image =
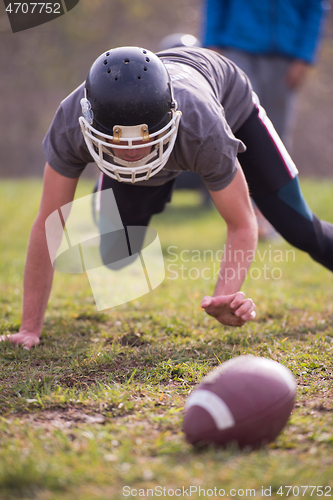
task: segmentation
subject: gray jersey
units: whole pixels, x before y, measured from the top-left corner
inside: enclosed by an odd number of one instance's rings
[[[173,84],[175,98],[182,113],[178,134],[173,152],[164,168],[157,174],[147,181],[141,181],[136,185],[160,185],[175,177],[182,171],[194,171],[200,175],[207,188],[214,191],[222,189],[231,182],[237,170],[237,154],[245,150],[244,144],[234,136],[234,132],[243,124],[253,110],[252,91],[249,81],[243,72],[227,59],[207,49],[195,48],[178,48],[158,53],[167,68]],[[43,142],[43,146],[47,161],[55,171],[67,177],[78,178],[87,164],[93,161],[80,130],[78,119],[81,114],[80,100],[83,96],[84,83],[61,103]]]

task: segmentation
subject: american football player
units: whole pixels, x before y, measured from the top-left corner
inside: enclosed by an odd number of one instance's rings
[[[43,193],[39,212],[32,229],[25,270],[22,326],[19,332],[3,338],[28,349],[39,343],[45,312],[51,289],[53,274],[45,236],[45,221],[52,212],[72,201],[79,177],[89,162],[94,162],[100,170],[99,190],[112,188],[124,226],[147,226],[152,215],[161,212],[170,200],[176,177],[183,171],[196,171],[207,187],[218,211],[227,224],[226,254],[222,259],[219,277],[213,294],[203,297],[201,305],[206,312],[225,325],[240,326],[255,317],[255,305],[240,289],[251,262],[242,256],[254,255],[257,242],[257,226],[250,199],[249,192],[265,216],[285,239],[293,245],[309,253],[314,260],[333,271],[333,226],[317,218],[306,204],[299,187],[297,169],[252,90],[249,79],[234,63],[213,51],[197,47],[183,47],[168,49],[155,54],[140,47],[120,47],[104,52],[92,65],[86,80],[61,103],[43,142],[46,161]],[[227,274],[234,279],[223,279]]]

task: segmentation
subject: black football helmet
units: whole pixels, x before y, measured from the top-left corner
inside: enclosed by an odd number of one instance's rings
[[[148,179],[161,170],[168,160],[175,143],[181,114],[174,99],[171,81],[165,66],[155,54],[145,49],[137,47],[120,47],[105,52],[93,63],[85,83],[85,96],[81,101],[83,115],[79,119],[82,132],[89,150],[97,166],[107,175],[119,181],[132,183]],[[132,149],[138,150],[144,148],[145,156],[132,162],[120,157],[125,155],[123,150]]]

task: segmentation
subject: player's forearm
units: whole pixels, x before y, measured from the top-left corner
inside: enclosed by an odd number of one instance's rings
[[[46,309],[51,290],[53,277],[53,270],[48,251],[46,240],[44,223],[37,218],[33,226],[29,243],[26,262],[24,278],[23,311],[22,322],[20,330],[27,330],[36,333],[40,335],[42,328]]]
[[[222,257],[218,280],[214,292],[214,296],[223,295],[227,295],[235,293],[239,291],[250,267],[256,250],[257,242],[257,229],[255,221],[248,226],[237,230],[229,230],[224,253]]]

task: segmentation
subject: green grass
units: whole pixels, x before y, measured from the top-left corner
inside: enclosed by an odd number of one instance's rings
[[[289,489],[279,487],[294,486],[289,495],[305,498],[321,497],[321,490],[305,489],[300,486],[323,486],[323,496],[333,496],[332,454],[333,450],[332,405],[333,303],[332,274],[280,239],[259,245],[253,273],[245,282],[243,290],[257,302],[257,320],[237,329],[220,325],[201,311],[200,302],[203,295],[212,293],[217,263],[216,252],[224,246],[225,227],[215,210],[202,209],[196,193],[176,192],[172,203],[165,212],[151,221],[160,236],[168,277],[155,291],[130,303],[100,312],[96,311],[87,276],[56,274],[40,346],[30,351],[0,343],[0,499],[31,498],[42,500],[142,498],[147,488],[161,487],[154,494],[163,497],[163,488],[173,490],[185,488],[184,498],[197,498],[204,498],[194,488],[206,489],[206,498],[218,498],[213,489],[222,489],[235,498],[246,498],[246,490],[255,489],[257,497],[271,487],[271,498],[285,498]],[[292,371],[298,383],[297,402],[287,426],[273,443],[256,452],[209,449],[198,451],[186,443],[182,430],[183,409],[186,398],[201,378],[221,362],[242,354],[255,354],[279,361]],[[41,189],[41,181],[2,181],[0,187],[0,334],[15,332],[20,324],[24,262],[29,232],[38,208]],[[312,209],[321,217],[333,222],[332,209],[333,182],[310,180],[301,184]],[[81,182],[77,196],[89,195],[91,187],[88,182]]]

